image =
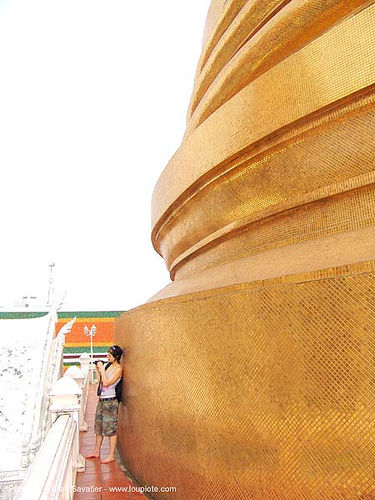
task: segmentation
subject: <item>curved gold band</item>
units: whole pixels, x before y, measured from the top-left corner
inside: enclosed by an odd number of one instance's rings
[[[346,20],[270,70],[240,92],[224,105],[192,134],[186,140],[170,162],[160,178],[154,192],[152,208],[153,234],[153,241],[156,248],[155,235],[171,212],[194,192],[196,183],[204,176],[214,175],[214,169],[228,163],[247,149],[252,147],[259,141],[296,121],[360,90],[375,83],[375,73],[373,69],[375,54],[375,5],[372,5],[355,16]],[[351,65],[346,64],[350,53]]]
[[[247,2],[230,25],[217,42],[214,48],[211,47],[211,52],[205,51],[203,55],[202,66],[201,70],[197,72],[196,80],[188,113],[189,119],[187,128],[192,129],[191,119],[193,114],[195,123],[199,120],[198,116],[194,113],[198,105],[204,97],[209,86],[239,48],[244,43],[246,39],[253,37],[254,35],[269,18],[274,13],[284,4],[290,0],[263,0],[256,2]],[[248,73],[252,73],[248,64]]]
[[[224,228],[216,234],[211,235],[206,239],[179,256],[170,266],[172,278],[180,279],[208,268],[269,251],[276,248],[289,247],[298,243],[317,240],[334,235],[357,231],[375,224],[375,171],[337,186],[330,186],[315,193],[311,193],[303,200],[296,200],[296,204],[291,208],[269,217],[256,221],[241,221],[243,224]]]
[[[236,162],[210,182],[204,185],[171,216],[155,236],[155,240],[173,276],[177,267],[185,260],[206,247],[226,239],[241,228],[304,204],[373,182],[371,172],[375,171],[373,136],[375,125],[375,95],[371,94],[326,114],[319,119],[295,128],[287,133],[264,145],[265,151]],[[340,230],[336,223],[336,231]]]
[[[319,36],[332,26],[332,21],[336,23],[348,16],[372,3],[372,0],[299,0],[271,2],[263,1],[249,2],[247,8],[244,8],[220,41],[197,79],[191,107],[192,115],[189,120],[186,135],[190,133],[228,100],[262,74]],[[252,32],[256,34],[250,34],[242,47],[227,61],[234,47],[239,43],[237,38]],[[258,32],[256,28],[257,23],[262,27]],[[237,22],[239,34],[235,33]]]

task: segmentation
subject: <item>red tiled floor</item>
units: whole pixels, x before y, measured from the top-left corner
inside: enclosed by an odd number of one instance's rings
[[[77,492],[75,493],[74,494],[74,500],[85,500],[89,498],[91,499],[89,500],[101,500],[101,497],[102,499],[101,493],[91,493],[81,492]]]
[[[130,487],[134,486],[131,480],[125,476],[125,475],[116,461],[109,464],[100,464],[99,459],[86,459],[86,467],[85,472],[78,473],[76,479],[76,491],[74,494],[74,500],[116,500],[121,498],[121,500],[148,500],[144,495],[130,491]],[[95,436],[93,430],[93,426],[97,401],[96,390],[96,385],[91,385],[90,387],[85,419],[89,427],[89,431],[80,433],[80,452],[83,456],[93,451],[95,444]],[[101,453],[103,458],[109,452],[108,438],[104,438]]]

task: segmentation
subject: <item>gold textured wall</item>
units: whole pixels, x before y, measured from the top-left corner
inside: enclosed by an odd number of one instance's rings
[[[177,487],[174,493],[155,493],[157,499],[205,500],[216,499],[375,499],[375,167],[375,1],[345,0],[213,0],[207,17],[202,54],[198,64],[184,140],[162,174],[153,193],[152,211],[154,248],[163,256],[173,281],[146,304],[122,315],[115,324],[115,340],[128,350],[125,364],[127,405],[120,408],[119,442],[121,455],[135,477],[143,484]]]

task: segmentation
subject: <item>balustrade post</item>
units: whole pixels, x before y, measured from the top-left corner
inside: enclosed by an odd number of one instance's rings
[[[82,353],[79,359],[80,367],[82,371],[86,374],[88,374],[90,367],[90,355],[87,353]]]
[[[73,477],[75,482],[75,473],[78,471],[85,471],[85,458],[79,454],[79,434],[80,412],[80,407],[81,407],[79,399],[82,394],[82,390],[74,379],[68,376],[64,376],[58,380],[51,390],[50,394],[52,397],[52,404],[50,409],[52,424],[56,420],[59,415],[66,414],[70,414],[76,424],[76,430],[73,444],[72,455]]]
[[[81,369],[74,365],[68,368],[65,373],[63,377],[71,377],[77,383],[80,388],[82,392],[80,399],[79,425],[79,431],[88,431],[88,426],[84,419],[85,413],[88,390],[87,384],[88,378],[87,373],[85,374]]]
[[[88,353],[83,353],[80,357],[79,359],[80,365],[82,371],[85,375],[85,382],[83,388],[82,403],[83,401],[83,415],[85,415],[87,404],[89,389],[89,385],[90,357]]]

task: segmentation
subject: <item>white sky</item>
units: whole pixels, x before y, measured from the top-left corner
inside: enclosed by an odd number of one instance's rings
[[[144,302],[170,281],[163,261],[152,248],[150,237],[150,207],[152,192],[158,177],[181,142],[196,67],[200,53],[204,24],[210,0],[106,0],[0,0],[0,153],[1,189],[0,306],[10,307],[24,295],[32,294],[46,300],[49,262],[56,262],[56,287],[67,290],[64,310],[128,309]]]

